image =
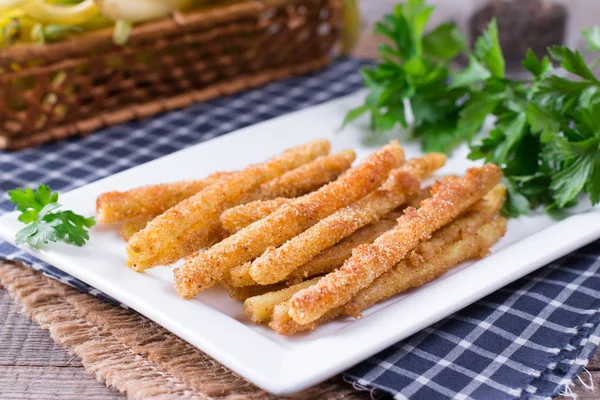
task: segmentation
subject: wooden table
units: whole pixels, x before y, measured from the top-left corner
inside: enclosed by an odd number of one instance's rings
[[[19,307],[10,297],[8,293],[4,288],[0,288],[0,399],[25,399],[42,398],[63,399],[67,400],[78,399],[94,400],[125,399],[125,395],[113,391],[97,381],[94,376],[86,373],[79,359],[71,356],[50,338],[49,332],[42,329],[28,318],[20,313]]]

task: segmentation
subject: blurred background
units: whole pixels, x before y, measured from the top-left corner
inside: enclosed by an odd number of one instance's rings
[[[519,70],[519,64],[529,46],[540,55],[547,46],[563,44],[584,51],[586,47],[580,32],[584,28],[600,23],[600,0],[431,0],[427,2],[436,6],[431,22],[432,27],[444,21],[454,21],[468,37],[472,38],[481,32],[492,16],[497,18],[501,35],[500,40],[505,53],[509,70]],[[380,20],[382,16],[392,10],[398,0],[359,0],[364,33],[357,49],[358,54],[376,57],[376,47],[372,44],[377,39],[370,38],[368,34],[376,21]]]
[[[332,61],[331,54],[342,54],[374,59],[378,57],[377,45],[382,39],[371,35],[374,24],[393,9],[398,0],[23,0],[0,0],[0,149],[16,150],[67,137],[86,134],[134,119],[141,119],[218,97],[250,89],[288,77],[319,71]],[[508,74],[514,77],[522,71],[520,63],[530,47],[541,57],[550,45],[563,45],[580,50],[587,56],[581,30],[600,23],[600,0],[428,0],[435,8],[429,27],[445,22],[455,22],[471,41],[481,33],[494,16],[497,21]],[[465,64],[466,56],[461,54],[456,61]]]

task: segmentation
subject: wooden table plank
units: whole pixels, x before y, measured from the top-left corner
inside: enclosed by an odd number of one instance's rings
[[[46,330],[39,329],[35,323],[20,313],[20,307],[11,299],[6,290],[0,290],[0,297],[0,338],[0,366],[19,366],[38,365],[45,366],[50,365],[58,367],[72,366],[81,367],[79,360],[70,356],[56,343],[50,337]]]
[[[574,384],[571,388],[572,392],[577,396],[576,400],[596,400],[600,399],[600,388],[597,386],[600,385],[600,371],[590,371],[592,380],[594,384],[594,389],[593,391],[585,387],[579,379],[575,379]],[[580,376],[582,380],[586,385],[590,386],[590,376],[584,371]]]
[[[77,399],[96,400],[121,400],[127,397],[110,389],[97,381],[81,367],[22,366],[0,366],[0,394],[3,399],[24,399],[41,398],[67,400]]]
[[[85,371],[79,358],[70,356],[65,350],[52,340],[48,331],[42,329],[27,317],[20,313],[20,308],[10,297],[7,291],[0,286],[0,399],[26,399],[39,398],[43,394],[44,398],[60,399],[113,400],[126,398],[126,396],[110,389],[96,380],[94,376]]]

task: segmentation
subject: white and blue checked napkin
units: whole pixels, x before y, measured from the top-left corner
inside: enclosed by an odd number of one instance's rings
[[[362,362],[345,373],[346,379],[369,389],[378,389],[399,399],[473,399],[548,398],[559,394],[580,372],[597,349],[600,339],[600,240],[525,277],[442,321]],[[358,70],[362,63],[356,60],[344,60],[315,75],[288,80],[226,98],[222,98],[143,121],[124,124],[82,139],[74,139],[14,153],[0,152],[0,214],[13,210],[5,191],[18,187],[33,187],[43,183],[63,192],[233,130],[350,93],[363,86]],[[49,276],[99,297],[108,298],[96,290],[56,269],[29,256],[8,244],[0,241],[0,258],[20,260]],[[390,320],[390,325],[404,322]]]

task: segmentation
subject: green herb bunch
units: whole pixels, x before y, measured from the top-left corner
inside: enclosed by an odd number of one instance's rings
[[[405,100],[410,104],[414,117],[412,132],[415,137],[423,137],[423,147],[430,152],[453,147],[448,141],[450,137],[445,131],[455,126],[459,118],[456,102],[467,94],[464,88],[449,87],[447,83],[450,77],[450,65],[457,55],[464,49],[466,40],[464,36],[452,22],[440,25],[425,35],[424,31],[434,7],[426,6],[424,1],[418,0],[397,5],[393,13],[385,16],[383,21],[376,24],[374,32],[390,39],[391,45],[380,45],[379,49],[383,61],[377,66],[363,68],[361,72],[369,92],[364,105],[349,112],[344,122],[345,125],[365,113],[370,112],[371,128],[376,132],[384,132],[392,129],[399,124],[404,127],[408,126],[406,117]]]
[[[522,64],[533,76],[532,81],[524,83],[507,82],[507,87],[518,86],[518,98],[511,98],[509,90],[504,91],[501,101],[491,114],[498,118],[494,127],[482,141],[471,143],[471,159],[480,159],[500,165],[504,169],[509,196],[505,210],[510,217],[527,213],[529,209],[543,205],[547,211],[566,208],[577,204],[581,192],[588,193],[593,204],[600,202],[600,83],[579,52],[560,45],[549,49],[551,59],[574,76],[573,80],[557,75],[548,57],[539,60],[531,50]]]
[[[588,66],[581,53],[564,46],[550,47],[550,57],[539,58],[530,50],[522,64],[533,76],[527,81],[506,78],[504,56],[499,42],[497,23],[492,19],[487,29],[476,41],[472,49],[466,48],[464,39],[453,24],[442,24],[427,34],[422,33],[433,8],[426,6],[424,0],[409,0],[406,4],[397,6],[393,14],[377,25],[375,32],[390,39],[392,46],[383,45],[380,49],[383,60],[381,64],[362,70],[369,93],[364,105],[349,112],[344,124],[370,111],[372,129],[377,132],[387,131],[398,125],[408,127],[403,104],[408,102],[415,118],[410,127],[413,137],[422,139],[423,150],[449,152],[462,142],[468,142],[471,149],[469,158],[497,164],[503,169],[509,195],[503,211],[506,215],[515,217],[541,205],[550,211],[575,205],[582,193],[588,193],[594,205],[600,202],[600,83],[593,72],[600,58]],[[600,51],[600,26],[584,31],[589,51]],[[468,56],[469,64],[463,69],[451,70],[450,65],[461,51]],[[480,140],[476,137],[488,117],[493,117],[493,125],[488,135]],[[552,62],[560,65],[571,77],[562,77]]]
[[[36,191],[29,188],[25,189],[15,189],[8,192],[11,202],[16,203],[16,209],[21,212],[18,220],[28,225],[17,233],[15,239],[16,245],[25,243],[35,248],[39,248],[50,242],[56,242],[60,240],[76,246],[83,246],[89,238],[88,229],[95,225],[95,219],[91,217],[87,218],[68,210],[59,210],[61,205],[58,201],[58,193],[54,192],[46,185],[40,185]]]

